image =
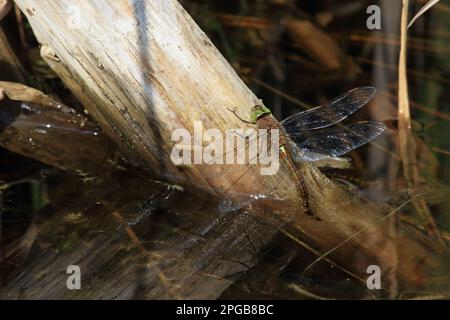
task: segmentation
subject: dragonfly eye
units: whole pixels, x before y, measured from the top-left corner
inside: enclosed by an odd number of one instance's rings
[[[251,110],[251,122],[256,123],[256,121],[265,115],[271,114],[271,110],[266,107],[261,105],[255,105]]]

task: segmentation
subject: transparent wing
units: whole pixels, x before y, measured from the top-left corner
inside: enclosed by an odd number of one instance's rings
[[[375,121],[365,121],[352,124],[346,126],[336,127],[310,132],[302,132],[290,133],[289,136],[293,142],[292,148],[292,155],[296,161],[316,161],[332,157],[339,157],[369,142],[381,134],[385,129],[385,124]]]
[[[285,129],[287,133],[300,131],[304,131],[325,128],[341,121],[362,107],[370,101],[377,91],[374,87],[367,86],[365,87],[358,87],[342,95],[323,105],[295,114],[281,121],[280,123]]]

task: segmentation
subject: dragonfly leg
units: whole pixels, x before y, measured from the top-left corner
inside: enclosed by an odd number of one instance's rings
[[[232,108],[234,109],[226,108],[231,112],[240,120],[245,123],[250,124],[254,124],[253,122],[243,119],[238,115],[236,111],[236,107]]]
[[[250,135],[244,136],[235,130],[233,130],[233,133],[247,140],[249,139]]]

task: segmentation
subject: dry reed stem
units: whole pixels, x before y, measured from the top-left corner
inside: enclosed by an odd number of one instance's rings
[[[419,11],[413,18],[408,25],[407,28],[410,28],[419,17],[421,16],[433,6],[437,4],[440,0],[429,0]]]
[[[409,0],[403,0],[403,4],[401,20],[401,40],[399,62],[399,85],[398,89],[399,127],[398,146],[403,168],[403,173],[410,190],[416,189],[417,185],[421,182],[421,179],[418,167],[416,155],[416,144],[411,129],[411,119],[408,90],[407,75],[407,27]],[[446,245],[439,230],[423,197],[415,197],[412,202],[417,212],[424,222],[427,232],[438,240],[441,244]]]

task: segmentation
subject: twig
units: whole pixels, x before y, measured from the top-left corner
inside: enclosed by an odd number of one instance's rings
[[[416,102],[412,101],[408,102],[412,108],[419,110],[423,112],[439,118],[446,121],[450,121],[450,115],[439,111],[433,110],[431,110],[420,104]],[[380,92],[380,96],[381,95],[389,99],[397,100],[398,102],[398,97],[386,91]]]
[[[435,147],[431,147],[431,150],[434,152],[446,155],[446,156],[450,156],[450,151],[445,150],[440,148]]]
[[[292,283],[288,285],[288,288],[302,295],[313,299],[320,300],[335,300],[335,299],[323,297],[310,292],[295,284]]]
[[[131,240],[135,246],[137,246],[143,255],[145,257],[149,255],[160,259],[160,255],[154,252],[150,252],[146,250],[143,244],[138,237],[134,231],[127,223],[122,215],[117,211],[113,211],[112,214],[114,218],[118,221],[125,230],[128,236]],[[164,285],[173,296],[177,299],[181,299],[181,297],[172,287],[169,280],[161,269],[157,266],[152,265],[151,267],[159,269],[158,277],[162,285]],[[149,265],[146,266],[149,268]]]
[[[281,232],[290,239],[302,246],[304,248],[316,255],[320,255],[320,252],[316,250],[290,233],[282,228]],[[323,260],[327,262],[333,266],[336,267],[345,273],[351,276],[359,281],[364,283],[366,281],[360,277],[349,270],[338,264],[332,260],[325,257],[323,257]]]
[[[315,260],[309,265],[307,267],[304,271],[305,272],[309,270],[316,264],[320,261],[324,259],[332,253],[362,233],[378,225],[384,221],[388,218],[396,214],[397,213],[405,206],[409,203],[413,201],[413,198],[410,198],[410,199],[406,201],[394,210],[387,215],[383,217],[377,221],[373,224],[359,230],[342,242],[326,252],[319,257]]]

